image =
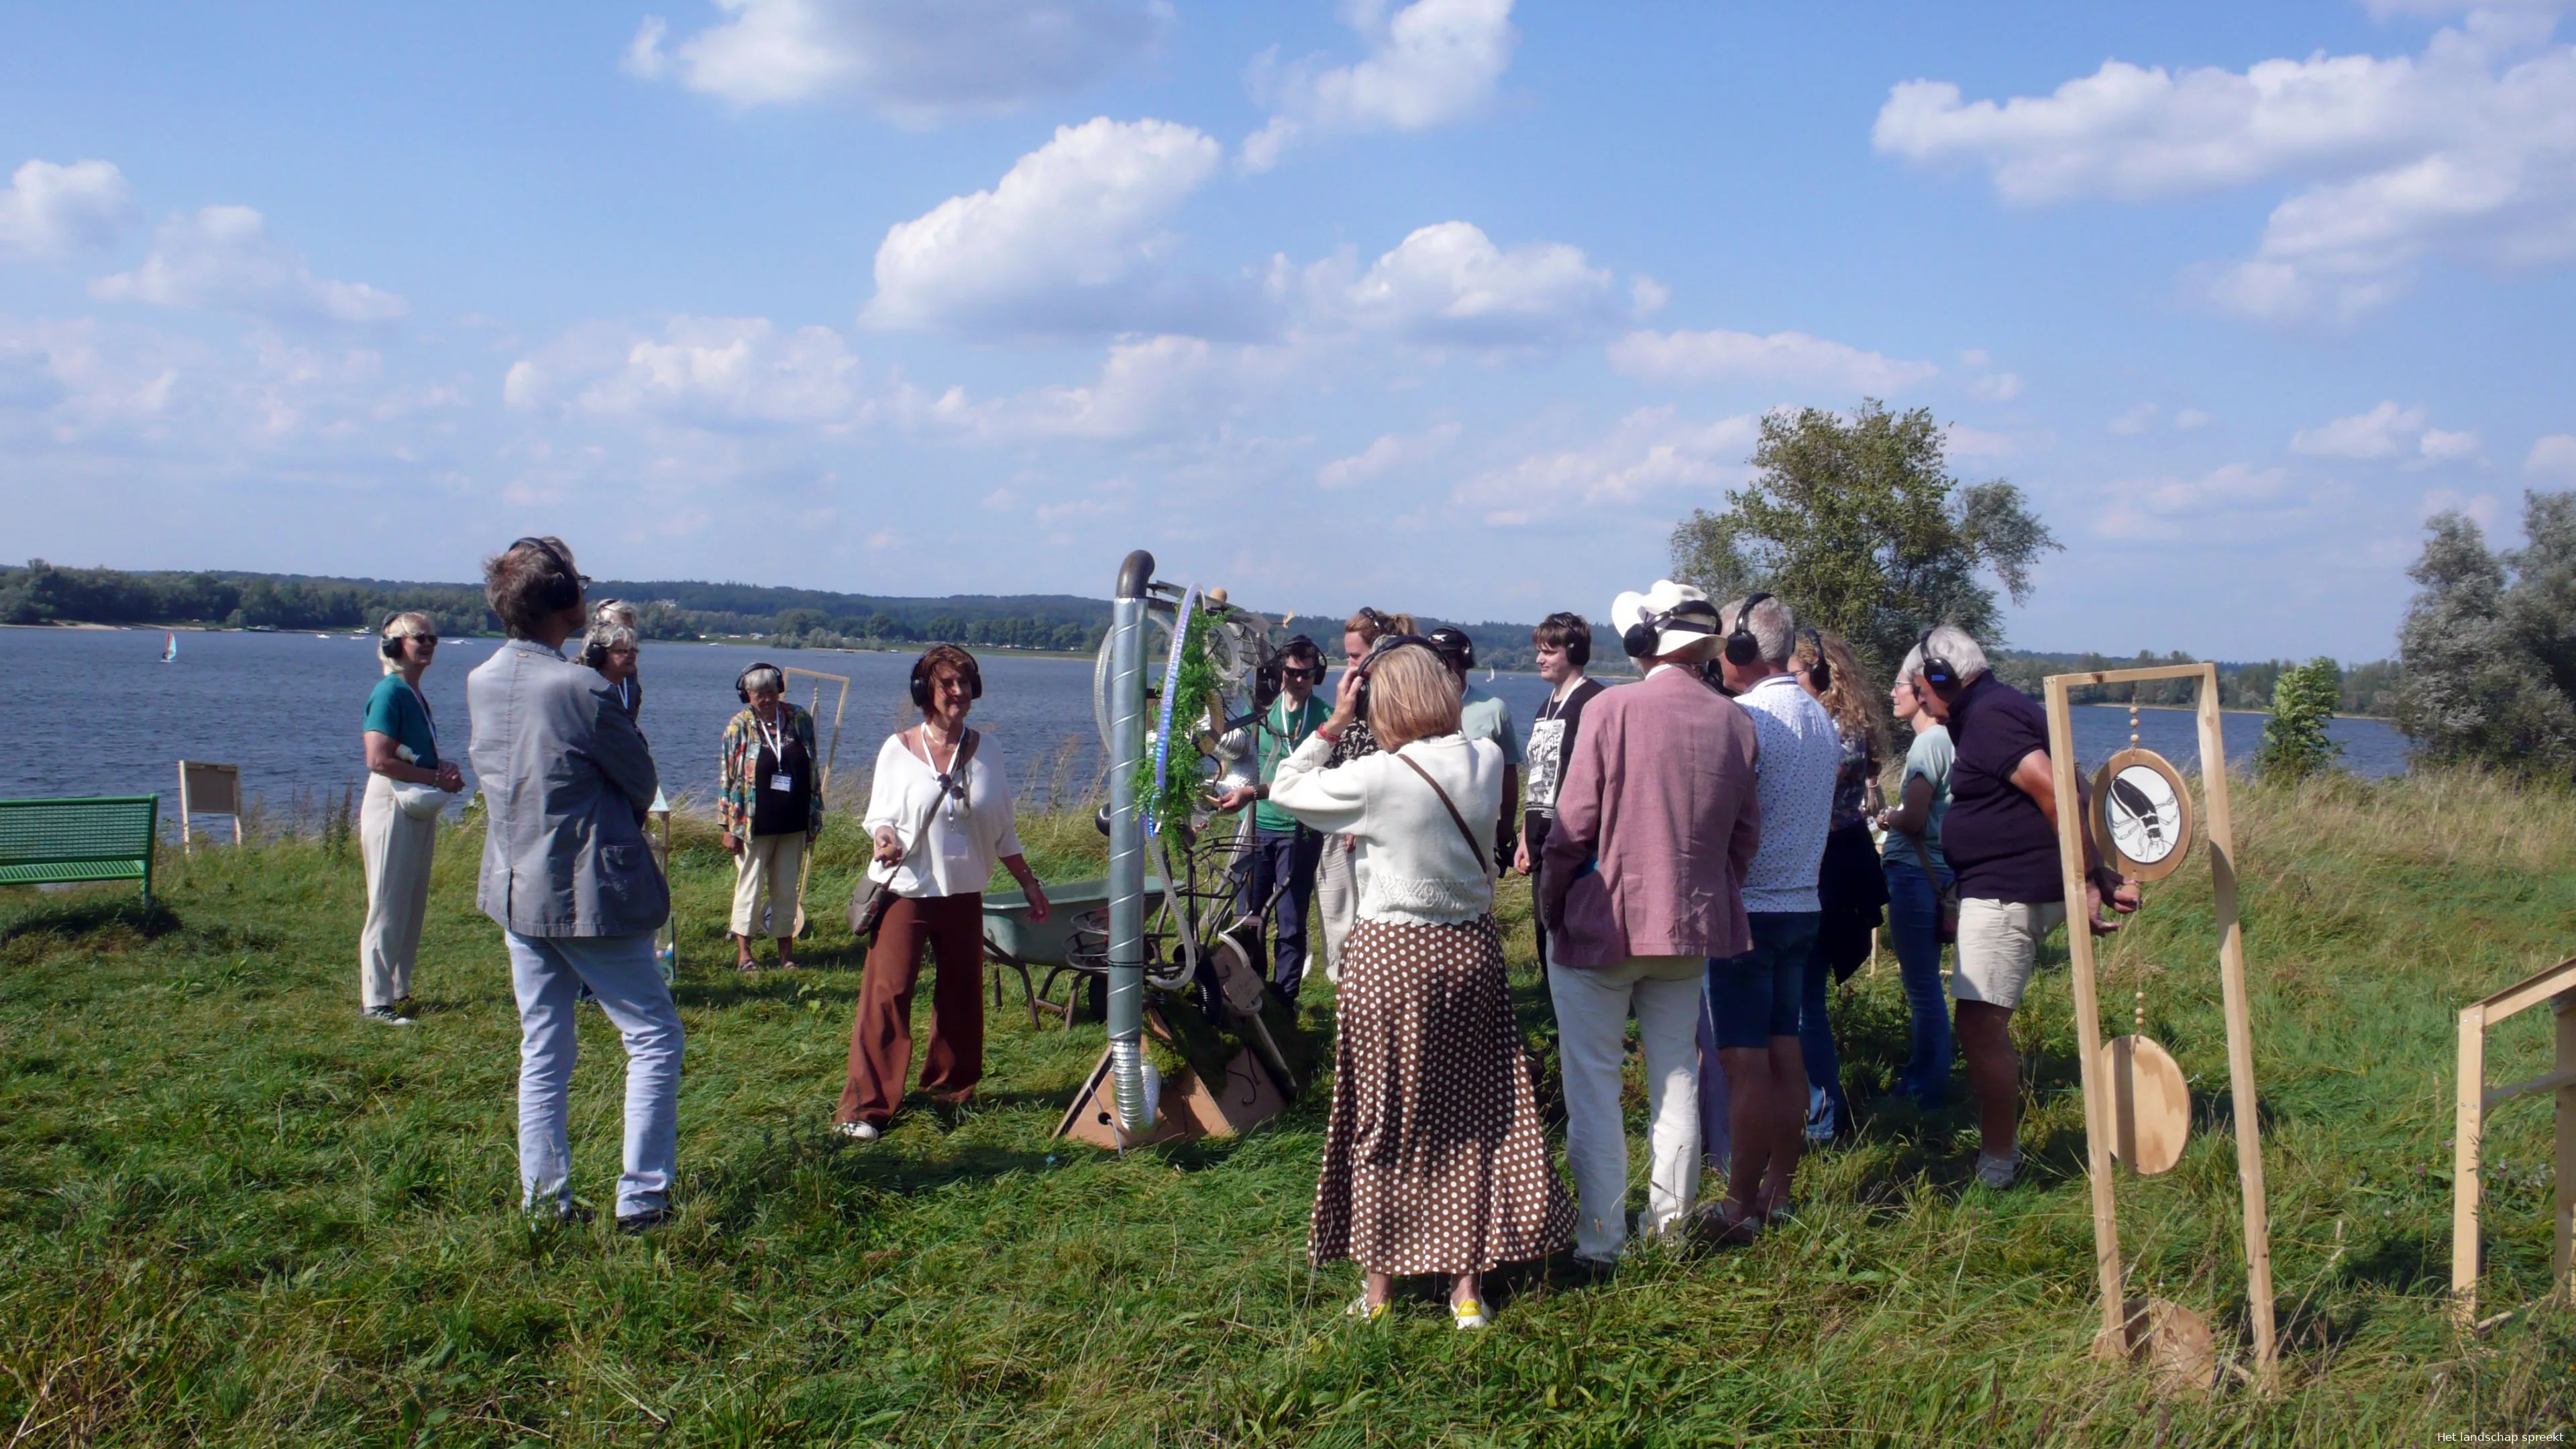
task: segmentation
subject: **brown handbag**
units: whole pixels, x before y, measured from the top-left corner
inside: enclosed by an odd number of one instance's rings
[[[897,895],[890,882],[877,880],[871,872],[863,875],[847,909],[847,919],[854,936],[864,941],[872,941]],[[979,732],[968,729],[948,773],[961,776],[973,757],[980,738]],[[941,796],[935,794],[914,833],[912,846],[906,848],[905,859],[919,845],[940,805]]]

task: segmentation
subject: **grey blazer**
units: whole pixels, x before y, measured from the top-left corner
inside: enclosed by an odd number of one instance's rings
[[[669,917],[668,888],[647,847],[641,821],[657,790],[657,772],[648,744],[597,673],[532,640],[510,639],[468,676],[469,754],[488,813],[477,906],[509,931],[536,937],[616,936],[653,931]]]

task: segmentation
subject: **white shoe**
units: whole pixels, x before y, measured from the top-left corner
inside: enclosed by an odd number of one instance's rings
[[[365,1020],[373,1023],[397,1027],[408,1027],[414,1024],[411,1018],[403,1015],[392,1006],[380,1006],[366,1009],[362,1014]]]
[[[1479,1299],[1470,1298],[1451,1302],[1451,1308],[1455,1328],[1462,1331],[1483,1329],[1489,1326],[1490,1321]]]
[[[1980,1151],[1977,1157],[1975,1171],[1978,1182],[1991,1190],[2004,1191],[2013,1186],[2022,1157],[2017,1150],[2008,1158],[1993,1157]]]
[[[862,1120],[836,1123],[836,1130],[841,1135],[862,1142],[874,1141],[881,1137],[882,1133],[878,1127],[871,1123]]]

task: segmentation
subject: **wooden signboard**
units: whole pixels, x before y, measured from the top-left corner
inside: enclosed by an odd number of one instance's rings
[[[193,854],[192,815],[222,815],[230,817],[236,848],[243,844],[239,766],[183,760],[178,761],[180,818],[183,854]]]
[[[828,736],[824,741],[824,758],[815,765],[817,795],[827,800],[851,680],[847,677],[798,668],[783,668],[787,694],[791,699],[799,680],[811,681],[807,709],[821,734],[820,700],[826,685],[835,686],[835,704]],[[786,917],[789,924],[806,919],[802,903],[814,863],[814,852],[807,850],[801,860],[795,909]],[[770,909],[775,917],[775,904]]]

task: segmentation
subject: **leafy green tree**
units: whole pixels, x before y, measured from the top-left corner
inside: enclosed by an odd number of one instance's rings
[[[2426,523],[2431,536],[2409,576],[2421,585],[2400,630],[2400,678],[2394,692],[2395,718],[2423,756],[2436,761],[2476,764],[2527,775],[2567,778],[2576,771],[2576,492],[2526,494],[2525,549],[2500,555],[2490,550],[2477,523],[2456,512],[2440,513]]]
[[[2002,638],[1996,593],[1980,576],[1989,573],[2017,604],[2027,598],[2033,564],[2042,553],[2060,547],[2016,486],[2002,480],[1963,485],[1948,470],[1942,430],[1927,408],[1896,414],[1869,398],[1847,419],[1817,407],[1767,415],[1751,462],[1758,471],[1743,489],[1728,491],[1724,511],[1693,510],[1670,537],[1675,576],[1724,601],[1758,588],[1784,598],[1804,624],[1841,633],[1884,683],[1926,627],[1950,622],[1991,646]]]
[[[2327,728],[2341,697],[2342,670],[2334,659],[2320,657],[2281,672],[2273,694],[2271,715],[2255,760],[2257,771],[2265,777],[2295,781],[2334,767],[2340,762],[2341,745],[2328,736]]]

